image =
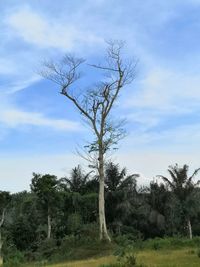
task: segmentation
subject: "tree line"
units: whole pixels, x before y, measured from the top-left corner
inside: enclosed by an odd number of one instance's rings
[[[25,252],[29,252],[27,257],[32,257],[37,259],[37,254],[44,242],[54,242],[55,247],[59,247],[66,237],[74,237],[77,241],[98,239],[98,229],[99,225],[98,214],[98,196],[99,176],[91,172],[87,173],[79,166],[72,169],[70,176],[59,179],[54,175],[33,173],[29,192],[25,191],[12,194],[4,191],[0,191],[0,253],[7,254],[10,248]],[[135,174],[128,175],[125,168],[121,169],[119,165],[109,161],[105,167],[105,213],[109,232],[112,237],[123,236],[131,240],[170,236],[187,236],[191,239],[193,235],[200,235],[200,190],[198,186],[199,182],[193,179],[198,173],[199,169],[195,170],[193,174],[189,177],[187,165],[181,166],[175,165],[168,168],[169,177],[157,176],[156,180],[151,181],[149,186],[138,186],[139,175]]]

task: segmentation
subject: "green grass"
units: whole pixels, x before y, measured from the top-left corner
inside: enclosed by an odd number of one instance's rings
[[[198,237],[192,240],[181,238],[165,238],[163,239],[159,238],[151,239],[144,241],[137,240],[139,241],[128,243],[129,244],[122,242],[117,244],[102,243],[98,242],[91,244],[75,246],[76,244],[69,249],[68,244],[59,251],[58,257],[51,258],[52,264],[45,262],[40,262],[33,264],[26,264],[22,266],[27,267],[98,267],[104,264],[114,263],[118,257],[110,255],[123,255],[124,252],[133,252],[137,259],[137,264],[142,264],[146,267],[200,267],[200,238]]]
[[[197,255],[197,249],[191,248],[182,248],[184,249],[166,250],[164,249],[155,251],[155,250],[145,250],[137,252],[136,256],[138,264],[143,264],[147,267],[200,267],[200,259]],[[74,261],[51,265],[46,265],[46,267],[98,267],[103,264],[107,264],[116,261],[116,257],[112,256],[107,256],[98,258],[93,258],[86,260]],[[35,267],[40,265],[27,265],[27,267]]]
[[[49,267],[99,267],[99,265],[110,263],[114,262],[116,260],[114,256],[105,256],[107,257],[93,258],[85,260],[74,261],[62,263],[47,265],[36,265],[38,264],[32,265],[26,265],[26,267],[38,267],[42,266]]]
[[[189,248],[185,249],[173,250],[161,250],[155,251],[151,250],[139,252],[137,256],[138,262],[138,263],[142,263],[148,266],[149,267],[199,267],[200,265],[200,259],[197,255],[197,250]]]

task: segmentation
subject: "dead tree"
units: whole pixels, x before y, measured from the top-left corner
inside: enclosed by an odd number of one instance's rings
[[[2,249],[3,243],[1,230],[5,219],[5,207],[2,212],[0,223],[0,264],[1,266],[3,262],[2,253]]]
[[[5,221],[5,216],[6,210],[10,201],[10,196],[9,192],[4,191],[0,191],[0,267],[3,263],[2,249],[3,245],[2,230],[3,225]]]
[[[116,122],[111,119],[111,112],[122,88],[126,85],[132,82],[135,76],[136,61],[129,62],[123,58],[122,54],[123,42],[115,41],[117,42],[109,42],[105,60],[105,64],[88,64],[86,65],[104,73],[105,75],[104,80],[90,87],[92,88],[85,90],[81,90],[81,91],[74,87],[76,81],[81,77],[79,69],[85,60],[68,55],[65,55],[62,60],[58,62],[52,61],[45,62],[42,71],[39,73],[45,78],[52,81],[60,86],[60,93],[71,101],[89,125],[94,135],[94,140],[90,142],[85,147],[88,153],[87,158],[92,163],[91,165],[97,169],[99,178],[99,217],[100,239],[110,240],[107,230],[105,215],[104,192],[104,169],[106,153],[115,146],[124,135],[124,131],[120,122]]]

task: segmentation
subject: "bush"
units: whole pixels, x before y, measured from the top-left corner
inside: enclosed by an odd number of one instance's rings
[[[19,251],[15,249],[13,249],[13,252],[6,256],[8,257],[5,257],[5,264],[4,262],[3,266],[8,267],[15,267],[13,266],[17,267],[21,265],[21,264],[25,262],[24,256],[23,253],[22,253]]]
[[[131,239],[130,235],[121,235],[116,237],[115,237],[114,241],[118,244],[117,245],[124,247],[132,245],[133,246],[135,242],[133,241],[135,240]]]
[[[161,247],[159,242],[154,242],[153,245],[153,249],[156,250],[160,249]]]
[[[195,237],[195,238],[191,240],[187,238],[173,237],[169,237],[171,238],[159,238],[149,239],[143,242],[143,246],[146,248],[155,250],[162,249],[168,249],[173,248],[174,249],[186,247],[199,247],[200,245],[200,239],[199,237]]]
[[[50,260],[52,256],[56,251],[57,247],[56,242],[56,240],[52,239],[46,239],[42,241],[41,241],[39,245],[38,243],[38,247],[35,253],[33,254],[35,254],[35,258],[38,260],[45,260],[43,259],[48,260],[46,259]]]
[[[128,253],[130,254],[125,255],[123,259],[122,260],[123,265],[127,267],[132,267],[137,266],[136,263],[136,258],[134,254],[132,253]]]
[[[99,240],[99,228],[98,224],[94,223],[89,223],[91,224],[83,224],[81,228],[81,239],[84,240],[84,243],[90,243],[95,240]]]
[[[67,228],[70,234],[71,233],[76,235],[80,234],[80,229],[82,225],[82,220],[81,215],[77,213],[72,213],[74,214],[70,214],[67,220]]]

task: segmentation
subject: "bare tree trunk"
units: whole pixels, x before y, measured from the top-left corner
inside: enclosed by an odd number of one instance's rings
[[[1,233],[1,228],[0,230],[0,266],[4,265],[3,264],[2,250],[3,243]]]
[[[187,222],[188,228],[189,238],[192,239],[193,238],[192,229],[191,222],[189,218],[188,218]]]
[[[2,215],[0,223],[0,266],[3,265],[2,249],[3,244],[1,230],[3,224],[5,219],[5,209],[3,209]]]
[[[104,163],[103,152],[101,151],[99,151],[99,218],[100,236],[100,240],[106,239],[105,240],[111,241],[111,240],[108,234],[107,229],[105,215],[105,207],[104,190]]]
[[[62,61],[58,62],[49,61],[44,63],[44,68],[40,74],[47,79],[52,81],[61,87],[60,93],[70,100],[90,125],[95,137],[95,141],[93,141],[86,146],[90,155],[85,157],[88,161],[94,163],[94,159],[90,153],[95,152],[95,157],[98,150],[99,162],[98,161],[99,184],[99,213],[100,235],[100,239],[106,239],[110,241],[110,238],[107,232],[105,216],[104,189],[104,155],[112,146],[117,144],[120,139],[124,137],[124,132],[121,127],[122,125],[113,124],[109,119],[110,114],[122,88],[126,85],[132,82],[135,76],[135,72],[136,62],[133,65],[132,62],[125,63],[122,56],[121,51],[123,47],[123,42],[120,41],[108,42],[107,56],[105,66],[92,64],[90,66],[96,69],[110,74],[110,79],[106,79],[106,82],[102,82],[97,86],[92,86],[85,94],[85,90],[74,94],[73,90],[68,90],[81,76],[78,70],[80,66],[85,60],[68,55],[65,55]],[[95,158],[95,167],[96,165],[96,157]]]
[[[48,206],[48,219],[47,217],[48,223],[48,228],[47,239],[50,239],[51,237],[51,221],[50,210]]]

